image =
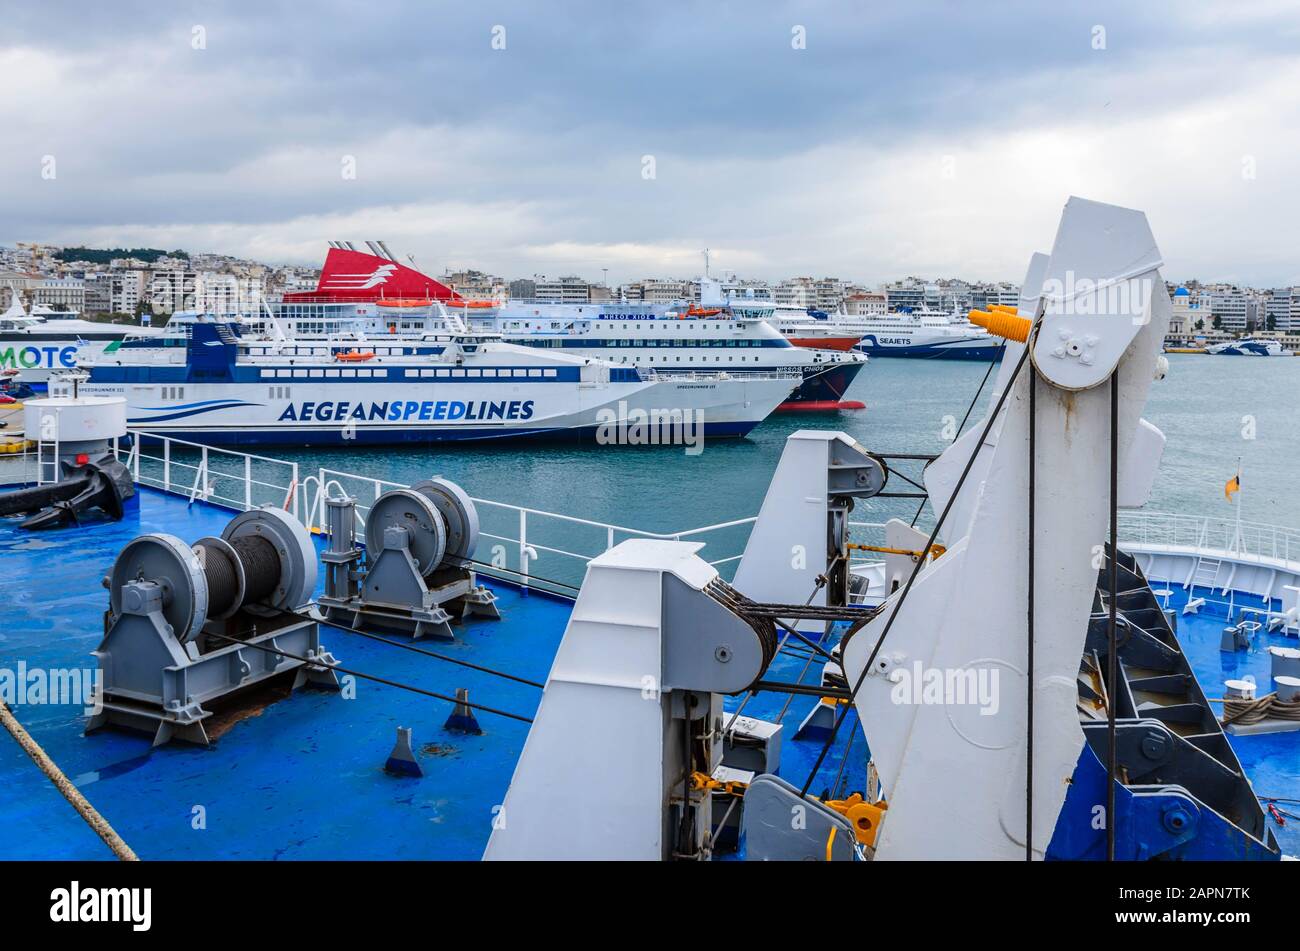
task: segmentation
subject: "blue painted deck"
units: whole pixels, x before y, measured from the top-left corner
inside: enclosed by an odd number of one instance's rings
[[[528,725],[479,712],[485,735],[472,738],[442,730],[450,704],[360,679],[353,700],[328,691],[302,690],[237,724],[206,750],[178,743],[154,750],[149,736],[108,729],[83,738],[81,708],[64,705],[17,705],[15,715],[142,859],[477,859],[486,845],[494,806],[503,800]],[[137,508],[122,521],[39,533],[21,532],[13,520],[0,521],[0,602],[6,609],[0,632],[0,667],[93,668],[108,597],[100,582],[124,544],[142,532],[172,532],[188,542],[220,531],[232,513],[144,488]],[[0,859],[107,859],[112,855],[8,735],[0,733],[0,816]],[[422,646],[543,682],[568,619],[569,602],[494,584],[504,620],[470,620],[458,627],[457,642],[422,641]],[[541,691],[325,627],[321,639],[343,666],[444,693],[468,686],[473,701],[532,716]],[[399,726],[412,726],[425,775],[417,779],[391,777],[382,770]],[[801,784],[820,747],[816,743],[786,741],[781,774]],[[747,706],[746,715],[773,719],[786,698],[760,695]],[[858,735],[846,788],[862,789],[865,746]],[[785,655],[773,665],[773,677],[795,679],[805,661]],[[784,719],[791,734],[815,701],[798,696]],[[832,784],[841,761],[838,749],[828,756],[813,792]],[[203,809],[207,828],[194,828],[195,806]],[[842,748],[856,722],[851,716],[838,745]],[[820,665],[813,663],[805,682],[815,682]],[[557,781],[589,781],[591,777],[557,777]]]
[[[354,700],[329,692],[302,690],[234,726],[207,750],[176,743],[153,751],[147,736],[110,730],[83,738],[81,708],[55,705],[15,706],[18,718],[131,846],[145,859],[477,859],[489,835],[493,806],[502,801],[528,725],[480,712],[484,735],[472,738],[442,730],[449,704],[360,679]],[[0,631],[0,667],[92,667],[108,596],[99,583],[125,542],[143,532],[169,531],[189,541],[221,531],[231,512],[142,488],[138,506],[124,521],[41,533],[20,532],[13,520],[0,521],[0,601],[6,608]],[[0,816],[0,859],[109,858],[109,852],[15,744],[0,735]],[[468,620],[453,643],[426,641],[424,647],[543,681],[568,618],[569,602],[494,583],[504,620]],[[321,638],[344,666],[444,693],[468,686],[472,700],[532,716],[541,691],[325,627]],[[1268,643],[1296,646],[1296,639],[1261,634],[1253,651],[1222,655],[1218,649],[1222,616],[1181,617],[1179,636],[1208,695],[1219,696],[1223,680],[1252,673],[1262,686],[1268,683]],[[1230,738],[1259,795],[1300,799],[1300,733]],[[863,789],[866,746],[853,714],[810,789],[818,794],[834,785],[850,734],[856,736],[839,793]],[[781,774],[801,785],[820,748],[818,741],[794,741],[791,736],[815,700],[796,696],[788,706]],[[382,771],[398,725],[412,726],[425,777],[396,779]],[[775,660],[769,679],[796,680],[807,656],[800,647]],[[761,694],[745,706],[746,715],[775,720],[787,698]],[[1275,830],[1286,854],[1300,854],[1300,821]],[[203,807],[207,828],[194,828],[195,806]],[[1181,586],[1171,585],[1174,608],[1186,602]],[[821,665],[809,664],[804,682],[815,682]],[[726,709],[734,710],[740,698],[727,698]]]
[[[1224,680],[1254,676],[1260,696],[1271,691],[1270,655],[1266,652],[1269,646],[1298,647],[1300,643],[1297,638],[1258,632],[1250,650],[1225,653],[1219,650],[1222,630],[1226,624],[1223,607],[1212,603],[1201,609],[1201,614],[1183,616],[1181,612],[1189,596],[1177,582],[1163,588],[1171,592],[1167,604],[1178,612],[1178,639],[1207,697],[1222,698]],[[1300,731],[1267,735],[1235,736],[1229,733],[1228,738],[1258,796],[1300,800]],[[1285,855],[1300,855],[1300,820],[1286,819],[1286,826],[1280,827],[1270,818],[1270,824]],[[1234,597],[1235,608],[1263,608],[1263,599],[1237,593]],[[1300,802],[1277,804],[1281,810],[1300,815]],[[1217,715],[1222,715],[1222,703],[1211,703]],[[1163,582],[1151,579],[1152,589],[1161,590]],[[1206,596],[1204,588],[1197,588],[1196,595]],[[1224,597],[1215,593],[1207,596],[1213,600]]]

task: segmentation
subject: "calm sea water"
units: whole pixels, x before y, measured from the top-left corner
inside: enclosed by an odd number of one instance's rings
[[[941,435],[945,415],[961,420],[988,366],[980,363],[877,359],[869,364],[847,395],[866,402],[868,409],[825,414],[774,414],[744,440],[710,441],[700,455],[688,456],[681,447],[617,447],[514,444],[394,449],[276,450],[272,454],[304,463],[403,482],[439,475],[460,482],[473,495],[650,531],[676,531],[756,515],[788,434],[801,428],[842,429],[871,450],[886,452],[939,452],[946,444]],[[1233,516],[1222,489],[1242,457],[1244,519],[1300,527],[1300,495],[1294,489],[1300,452],[1300,359],[1170,355],[1170,375],[1153,385],[1146,416],[1166,434],[1168,442],[1148,510]],[[918,503],[909,500],[873,500],[854,516],[878,522],[896,514],[911,519]],[[907,489],[902,480],[891,480],[891,490]]]

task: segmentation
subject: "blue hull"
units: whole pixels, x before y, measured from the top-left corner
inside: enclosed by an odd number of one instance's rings
[[[897,347],[882,347],[874,345],[865,339],[856,349],[873,357],[886,357],[980,361],[999,360],[1004,350],[1003,346],[971,345],[956,345],[952,346],[928,345]]]
[[[846,391],[866,364],[861,362],[853,363],[835,364],[806,378],[799,388],[787,399],[785,403],[815,402],[826,401],[830,402],[842,400]]]

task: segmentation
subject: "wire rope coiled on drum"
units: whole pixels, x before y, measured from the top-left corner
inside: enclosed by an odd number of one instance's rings
[[[762,652],[762,666],[754,681],[761,680],[778,652],[779,641],[774,621],[771,617],[758,615],[748,610],[754,603],[718,576],[703,587],[703,592],[741,619],[756,633]]]
[[[246,535],[229,540],[210,537],[198,540],[193,547],[200,566],[208,582],[209,596],[208,614],[210,618],[223,619],[232,615],[245,605],[263,601],[275,591],[281,577],[281,561],[273,543],[259,535]]]
[[[105,581],[110,591],[110,608],[115,616],[139,608],[137,593],[124,600],[124,594],[133,582],[148,581],[158,585],[161,611],[175,638],[183,644],[195,638],[209,620],[225,620],[250,604],[278,611],[296,611],[308,602],[315,587],[317,571],[314,547],[306,528],[282,510],[270,507],[245,511],[227,524],[220,537],[208,536],[191,545],[170,534],[147,534],[136,537],[122,549]]]
[[[379,497],[371,507],[367,517],[365,532],[367,551],[378,552],[386,548],[385,535],[389,529],[400,528],[406,531],[406,545],[421,576],[427,580],[438,570],[449,567],[466,568],[471,566],[479,535],[479,523],[475,505],[465,491],[447,479],[435,478],[416,483],[409,488],[390,490]]]

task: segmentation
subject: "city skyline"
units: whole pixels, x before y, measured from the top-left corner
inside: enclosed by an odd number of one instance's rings
[[[562,20],[524,4],[437,13],[401,2],[358,14],[340,3],[304,17],[296,5],[271,2],[250,10],[160,9],[142,2],[78,11],[50,32],[51,7],[12,11],[0,49],[11,93],[0,106],[9,141],[0,165],[12,188],[0,239],[190,247],[303,265],[316,264],[327,238],[378,233],[433,272],[473,267],[501,274],[608,272],[612,284],[651,274],[695,274],[700,247],[712,247],[715,266],[771,281],[783,274],[830,273],[874,284],[913,274],[962,274],[989,281],[1020,281],[1031,235],[1044,234],[1069,193],[1146,208],[1163,235],[1170,272],[1262,287],[1299,284],[1300,196],[1291,185],[1300,172],[1294,88],[1300,76],[1300,16],[1286,4],[1256,0],[1233,5],[1229,19],[1211,4],[1114,4],[1063,12],[1017,3],[994,18],[969,5],[930,3],[848,17],[840,4],[716,5],[694,10],[689,33],[654,5],[599,8]]]

